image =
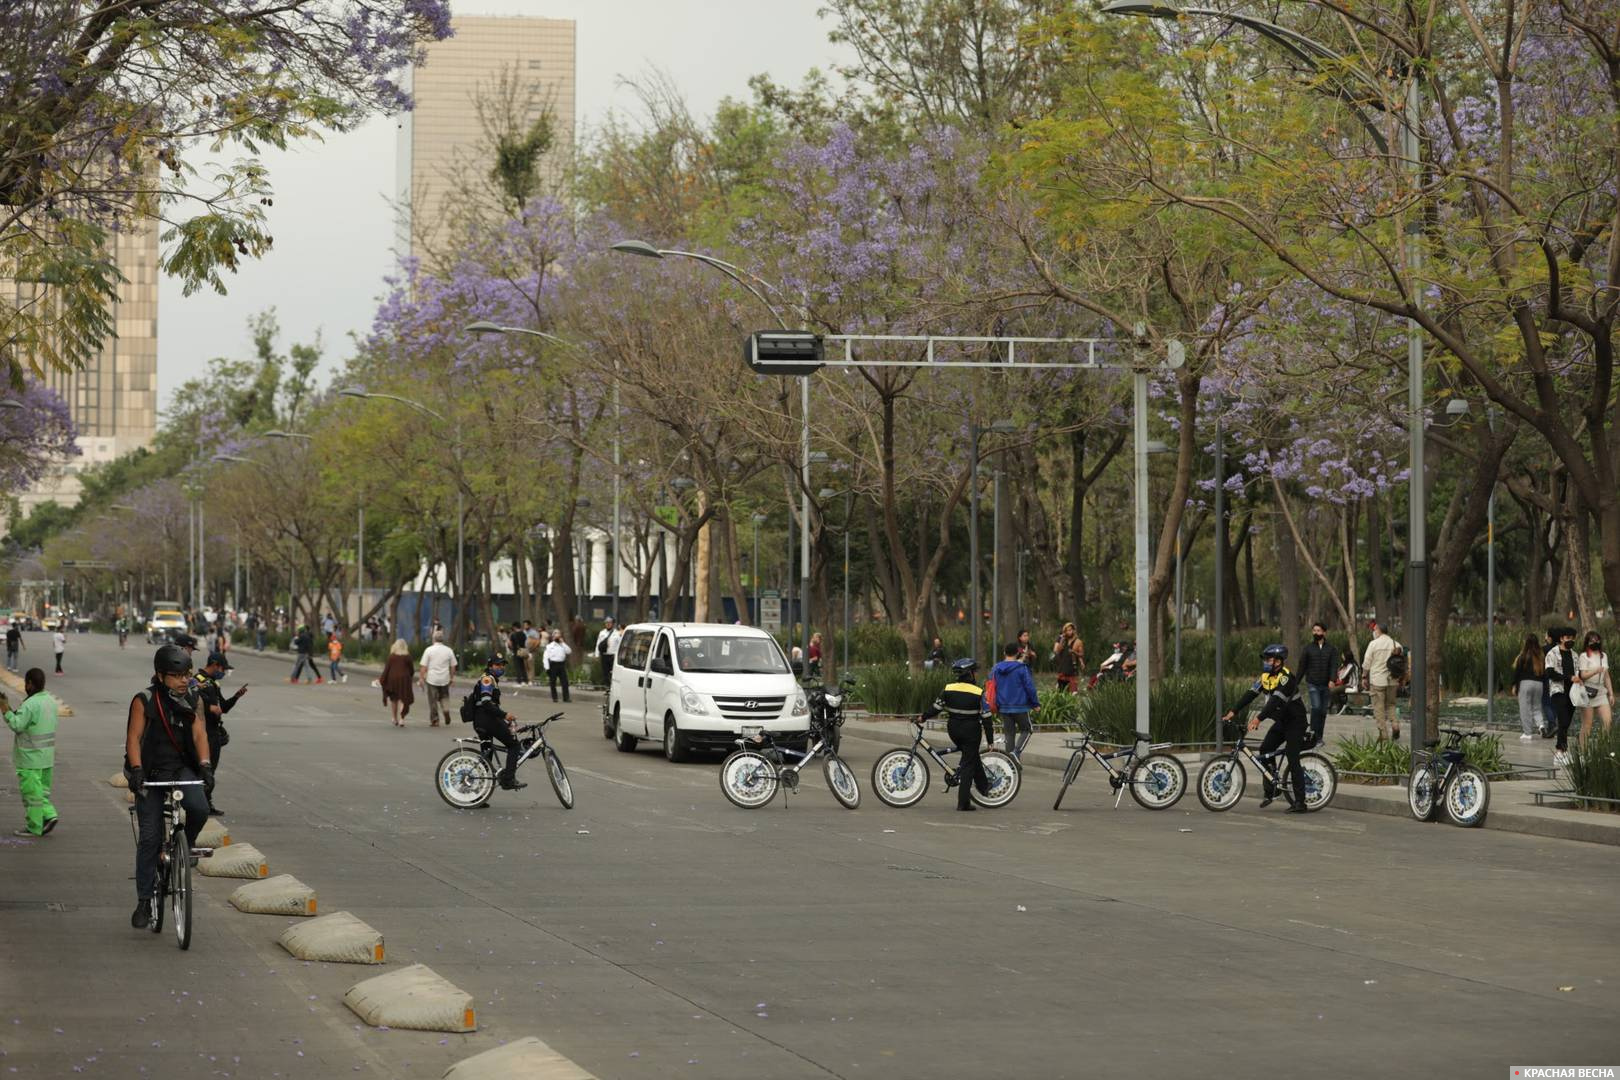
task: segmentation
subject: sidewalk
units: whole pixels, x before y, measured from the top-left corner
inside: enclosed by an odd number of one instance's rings
[[[1498,781],[1491,784],[1491,802],[1484,828],[1544,837],[1620,846],[1620,814],[1533,805],[1532,791],[1564,788],[1563,776],[1555,780]],[[1332,808],[1409,817],[1404,785],[1362,785],[1341,780]],[[1021,759],[1025,766],[1060,771],[1065,768],[1073,751],[1063,746],[1070,734],[1038,731],[1032,736]],[[910,746],[913,731],[909,720],[849,719],[844,726],[845,735],[890,745]],[[1513,731],[1503,737],[1504,755],[1510,762],[1550,767],[1552,740],[1521,742]],[[1372,727],[1371,718],[1348,716],[1328,717],[1329,744]],[[1179,754],[1188,770],[1190,786],[1195,784],[1206,753]],[[931,725],[931,742],[948,744],[948,740]],[[1196,791],[1189,791],[1183,798],[1196,801]]]

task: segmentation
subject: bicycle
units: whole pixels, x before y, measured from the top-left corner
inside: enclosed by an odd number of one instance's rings
[[[1245,759],[1291,806],[1296,802],[1283,748],[1266,753],[1258,753],[1247,745],[1248,727],[1240,721],[1237,725],[1238,735],[1232,749],[1204,763],[1198,782],[1198,798],[1206,809],[1215,812],[1229,810],[1241,800],[1246,787]],[[1304,807],[1309,813],[1322,809],[1331,803],[1337,789],[1337,772],[1329,759],[1317,751],[1304,751],[1299,755],[1305,779]]]
[[[1440,728],[1447,737],[1446,748],[1435,752],[1441,740],[1426,740],[1424,751],[1419,751],[1408,784],[1409,810],[1418,821],[1433,820],[1437,804],[1443,805],[1447,818],[1456,826],[1470,828],[1483,826],[1488,810],[1490,790],[1488,776],[1476,766],[1468,763],[1462,745],[1464,739],[1482,737],[1487,733],[1480,731],[1465,732],[1454,728]]]
[[[459,737],[454,740],[458,745],[440,760],[436,774],[436,786],[443,800],[455,808],[475,808],[489,805],[507,749],[489,737],[475,736],[469,738]],[[570,781],[558,756],[545,737],[545,727],[565,715],[559,712],[539,722],[516,726],[513,730],[523,751],[513,767],[513,775],[530,758],[541,757],[545,761],[548,778],[561,805],[566,809],[574,808],[574,797]]]
[[[214,849],[210,847],[191,848],[186,834],[182,787],[204,785],[202,780],[167,782],[147,781],[143,787],[150,789],[167,789],[168,793],[163,799],[163,841],[160,849],[158,870],[150,899],[152,916],[149,928],[155,934],[163,930],[165,900],[169,901],[178,948],[188,950],[191,942],[193,926],[193,898],[191,871],[196,859],[212,856]],[[139,845],[139,823],[136,806],[130,806],[129,811],[135,839]]]
[[[736,740],[739,747],[722,762],[718,779],[722,792],[734,805],[744,809],[755,809],[768,805],[779,787],[791,794],[798,792],[799,772],[817,757],[824,757],[823,773],[829,789],[840,804],[849,810],[857,809],[860,802],[860,790],[854,773],[835,751],[836,727],[827,732],[813,731],[809,746],[802,752],[776,745],[770,734],[757,725],[743,727],[744,738]],[[797,760],[786,762],[783,755],[790,755]]]
[[[1174,806],[1186,791],[1187,775],[1184,765],[1174,755],[1164,752],[1172,743],[1150,744],[1145,754],[1138,756],[1138,743],[1106,754],[1095,749],[1093,732],[1083,728],[1080,740],[1064,770],[1063,780],[1053,806],[1054,812],[1059,808],[1067,790],[1078,776],[1088,755],[1107,771],[1110,785],[1116,793],[1115,809],[1128,787],[1134,800],[1145,809],[1160,810]],[[1121,757],[1126,759],[1122,768],[1116,770],[1111,761]]]
[[[928,792],[931,777],[926,758],[930,758],[942,769],[947,792],[961,782],[959,771],[944,760],[946,755],[960,752],[955,748],[941,751],[928,744],[921,719],[912,721],[916,728],[914,741],[909,748],[896,748],[882,754],[873,765],[872,784],[879,799],[891,807],[904,808],[914,805]],[[986,750],[980,754],[989,787],[988,793],[982,793],[974,786],[970,797],[979,806],[994,808],[1006,806],[1016,797],[1021,785],[1021,769],[1009,755],[999,750]]]

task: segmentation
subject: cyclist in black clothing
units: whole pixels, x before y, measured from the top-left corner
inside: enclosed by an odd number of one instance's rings
[[[1258,697],[1265,697],[1265,703],[1248,724],[1249,731],[1256,730],[1263,719],[1274,720],[1260,746],[1260,754],[1274,753],[1280,744],[1284,744],[1293,796],[1289,812],[1305,813],[1304,795],[1306,788],[1300,755],[1304,748],[1308,724],[1299,679],[1283,665],[1288,655],[1286,646],[1271,643],[1262,650],[1263,671],[1255,683],[1222,719],[1229,721]],[[1263,809],[1273,801],[1277,793],[1275,787],[1267,780],[1260,805]]]
[[[149,687],[131,698],[126,731],[126,775],[130,790],[135,796],[139,834],[136,859],[137,906],[130,921],[134,928],[147,929],[153,916],[150,904],[162,841],[163,802],[169,790],[181,790],[188,840],[193,846],[208,817],[207,795],[214,789],[213,767],[201,705],[190,689],[192,664],[189,655],[176,645],[164,645],[154,655],[154,674]],[[200,776],[205,786],[203,792],[194,787],[145,791],[145,781],[197,780]]]
[[[217,771],[222,749],[230,737],[223,724],[223,716],[231,710],[247,690],[245,684],[229,697],[225,696],[219,682],[232,668],[224,654],[216,651],[210,653],[203,670],[194,677],[196,693],[202,703],[211,759]],[[214,804],[210,794],[208,800],[210,814],[219,815],[224,812]]]
[[[1306,686],[1309,700],[1309,727],[1305,741],[1305,749],[1321,744],[1324,739],[1325,722],[1332,695],[1331,685],[1336,679],[1338,664],[1338,654],[1326,641],[1327,630],[1321,622],[1312,623],[1312,642],[1303,648],[1300,673]]]
[[[961,752],[957,811],[972,811],[977,808],[972,804],[970,786],[976,786],[982,795],[989,795],[989,782],[981,761],[980,736],[984,730],[983,690],[975,684],[976,660],[964,657],[951,664],[955,680],[945,686],[936,702],[923,712],[918,724],[943,712],[947,715],[949,737]],[[993,740],[993,725],[987,735],[987,742]]]
[[[505,711],[501,704],[499,680],[504,674],[506,663],[504,655],[495,652],[489,659],[484,673],[476,682],[468,697],[474,730],[480,737],[500,742],[506,748],[506,763],[498,778],[500,787],[507,790],[520,790],[528,785],[516,780],[516,765],[523,751],[512,729],[517,717]]]

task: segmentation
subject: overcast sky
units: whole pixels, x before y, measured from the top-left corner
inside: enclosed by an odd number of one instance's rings
[[[395,176],[395,125],[390,118],[377,118],[353,132],[264,156],[277,193],[269,222],[274,241],[273,253],[226,277],[228,296],[203,291],[186,298],[172,278],[162,280],[159,312],[159,385],[163,407],[181,382],[202,373],[212,356],[248,354],[247,318],[274,305],[282,328],[282,347],[321,335],[327,350],[322,379],[347,352],[350,333],[365,331],[392,264],[393,223],[389,203]],[[748,76],[762,71],[791,86],[812,68],[831,69],[840,57],[815,13],[820,0],[451,0],[456,14],[531,15],[575,20],[577,27],[577,124],[586,129],[609,111],[634,112],[634,101],[617,83],[656,67],[668,73],[699,115],[708,113],[724,96],[745,97]]]

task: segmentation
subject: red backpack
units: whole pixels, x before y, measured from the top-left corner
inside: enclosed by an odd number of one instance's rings
[[[990,713],[997,713],[996,686],[996,681],[993,674],[986,681],[983,692],[983,699],[985,706]]]

